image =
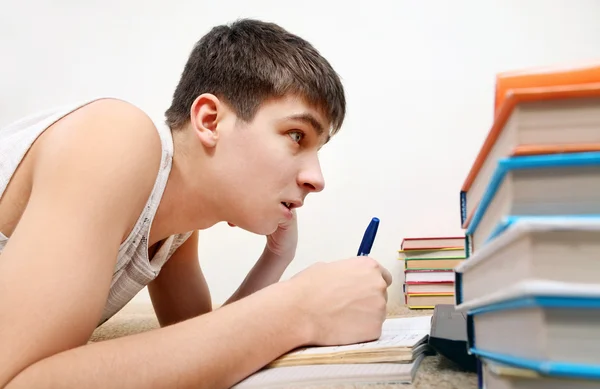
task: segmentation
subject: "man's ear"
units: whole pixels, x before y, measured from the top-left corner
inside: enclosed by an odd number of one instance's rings
[[[190,118],[192,128],[195,134],[200,140],[205,147],[215,147],[218,141],[218,122],[221,118],[222,105],[218,98],[212,94],[206,94],[201,95],[196,98],[191,107]]]

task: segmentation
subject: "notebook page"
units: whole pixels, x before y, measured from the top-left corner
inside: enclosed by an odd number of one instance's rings
[[[259,388],[263,389],[276,387],[280,385],[301,384],[305,385],[331,382],[336,383],[350,382],[354,383],[377,382],[412,382],[412,370],[415,363],[377,363],[373,364],[349,364],[315,365],[280,367],[262,370],[249,377],[231,389],[244,389]]]
[[[431,321],[431,315],[426,316],[395,318],[389,318],[384,321],[381,337],[378,340],[348,345],[320,347],[310,347],[297,350],[290,353],[287,355],[309,355],[333,353],[358,350],[373,349],[389,347],[412,347],[430,333]]]

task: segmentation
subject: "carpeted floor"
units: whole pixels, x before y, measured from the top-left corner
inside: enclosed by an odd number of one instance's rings
[[[477,389],[477,377],[475,373],[461,371],[455,364],[440,356],[426,356],[418,370],[414,383],[407,385],[371,385],[367,386],[361,385],[338,385],[330,388],[334,389],[359,389],[363,388],[376,389]],[[158,323],[150,304],[135,304],[131,303],[95,331],[90,341],[95,342],[106,340],[146,331],[157,328]],[[405,306],[390,309],[390,315],[397,316],[416,316],[433,313],[431,310],[409,310]],[[319,389],[324,388],[319,385]]]

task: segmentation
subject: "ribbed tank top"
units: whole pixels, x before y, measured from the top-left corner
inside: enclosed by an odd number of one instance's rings
[[[162,146],[161,164],[151,194],[132,231],[120,246],[108,296],[99,325],[106,321],[117,312],[158,275],[162,267],[175,251],[190,236],[192,232],[170,236],[162,244],[159,250],[149,259],[148,254],[148,243],[150,228],[163,194],[172,165],[173,151],[173,141],[170,130],[166,125],[156,125]],[[35,140],[51,125],[68,114],[98,99],[94,99],[84,102],[33,114],[0,129],[0,198],[21,161]],[[10,238],[0,232],[0,255]]]

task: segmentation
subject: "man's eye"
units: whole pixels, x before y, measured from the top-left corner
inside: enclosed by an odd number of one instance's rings
[[[300,131],[291,131],[293,132],[289,132],[289,134],[295,142],[299,142],[303,137],[304,134]]]

